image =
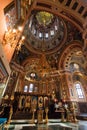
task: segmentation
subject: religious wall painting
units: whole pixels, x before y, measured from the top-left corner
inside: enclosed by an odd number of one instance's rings
[[[4,8],[5,19],[6,21],[7,30],[12,29],[15,25],[17,21],[16,16],[16,11],[14,2],[11,2],[9,5]]]
[[[38,109],[42,109],[44,104],[44,98],[41,96],[39,96],[38,99]]]
[[[32,111],[36,111],[37,109],[38,101],[38,97],[36,96],[32,96],[31,99],[31,109]]]

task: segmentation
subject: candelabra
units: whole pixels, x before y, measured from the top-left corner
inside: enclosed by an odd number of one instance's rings
[[[47,124],[48,122],[48,113],[49,109],[47,108],[45,109],[46,115],[45,120]]]
[[[25,38],[24,36],[21,36],[22,31],[22,27],[18,27],[18,29],[11,29],[5,32],[3,39],[3,45],[9,44],[12,48],[15,48],[17,45],[17,48],[15,49],[20,50],[22,45]]]

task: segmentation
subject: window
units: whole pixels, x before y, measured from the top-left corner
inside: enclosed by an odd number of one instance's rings
[[[42,33],[39,33],[39,38],[42,38]]]
[[[30,82],[29,88],[29,92],[33,92],[34,85],[31,83]]]
[[[45,33],[45,38],[48,38],[48,33]]]
[[[31,28],[32,24],[32,19],[29,24],[29,28]]]
[[[66,6],[69,6],[71,4],[72,0],[67,0]]]
[[[35,35],[36,34],[36,30],[34,28],[33,30],[33,34]]]
[[[80,14],[83,12],[84,8],[85,7],[81,6],[78,11]]]
[[[58,28],[55,24],[55,29],[57,32]]]
[[[79,65],[76,63],[72,64],[74,65],[74,69],[77,69],[75,70],[79,69]]]
[[[36,77],[36,73],[32,72],[31,74],[30,72],[30,76],[31,78],[35,78]]]
[[[28,86],[26,84],[24,87],[24,92],[27,92],[28,90]]]
[[[81,83],[75,83],[75,85],[77,92],[79,98],[84,98],[83,91],[82,92],[82,87]]]
[[[74,10],[77,8],[78,4],[76,1],[72,7],[73,11]]]
[[[54,30],[51,30],[50,33],[52,37],[54,34]]]
[[[70,63],[70,71],[72,72],[76,71],[80,71],[81,68],[79,64],[75,63]],[[66,63],[67,63],[67,62],[66,61]]]

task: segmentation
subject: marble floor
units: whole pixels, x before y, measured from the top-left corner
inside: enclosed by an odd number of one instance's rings
[[[6,125],[4,129],[5,130],[87,130],[87,121],[81,121],[81,120],[77,122],[79,123],[68,123],[70,122],[64,123],[57,119],[57,120],[52,119],[50,120],[49,120],[47,124],[31,124],[29,120],[12,120],[10,124],[11,125]]]

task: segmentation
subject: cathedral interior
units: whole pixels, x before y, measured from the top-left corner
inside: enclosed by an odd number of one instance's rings
[[[87,0],[3,0],[3,2],[0,0],[0,13],[1,17],[0,24],[0,118],[1,122],[0,128],[8,130],[25,130],[29,129],[36,130],[58,130],[86,130],[87,126],[87,77]],[[29,122],[25,125],[24,124],[20,129],[16,122],[26,120]],[[74,123],[73,128],[71,123]],[[10,128],[15,123],[14,127]],[[44,127],[41,126],[44,124]],[[54,125],[50,124],[53,123]]]

